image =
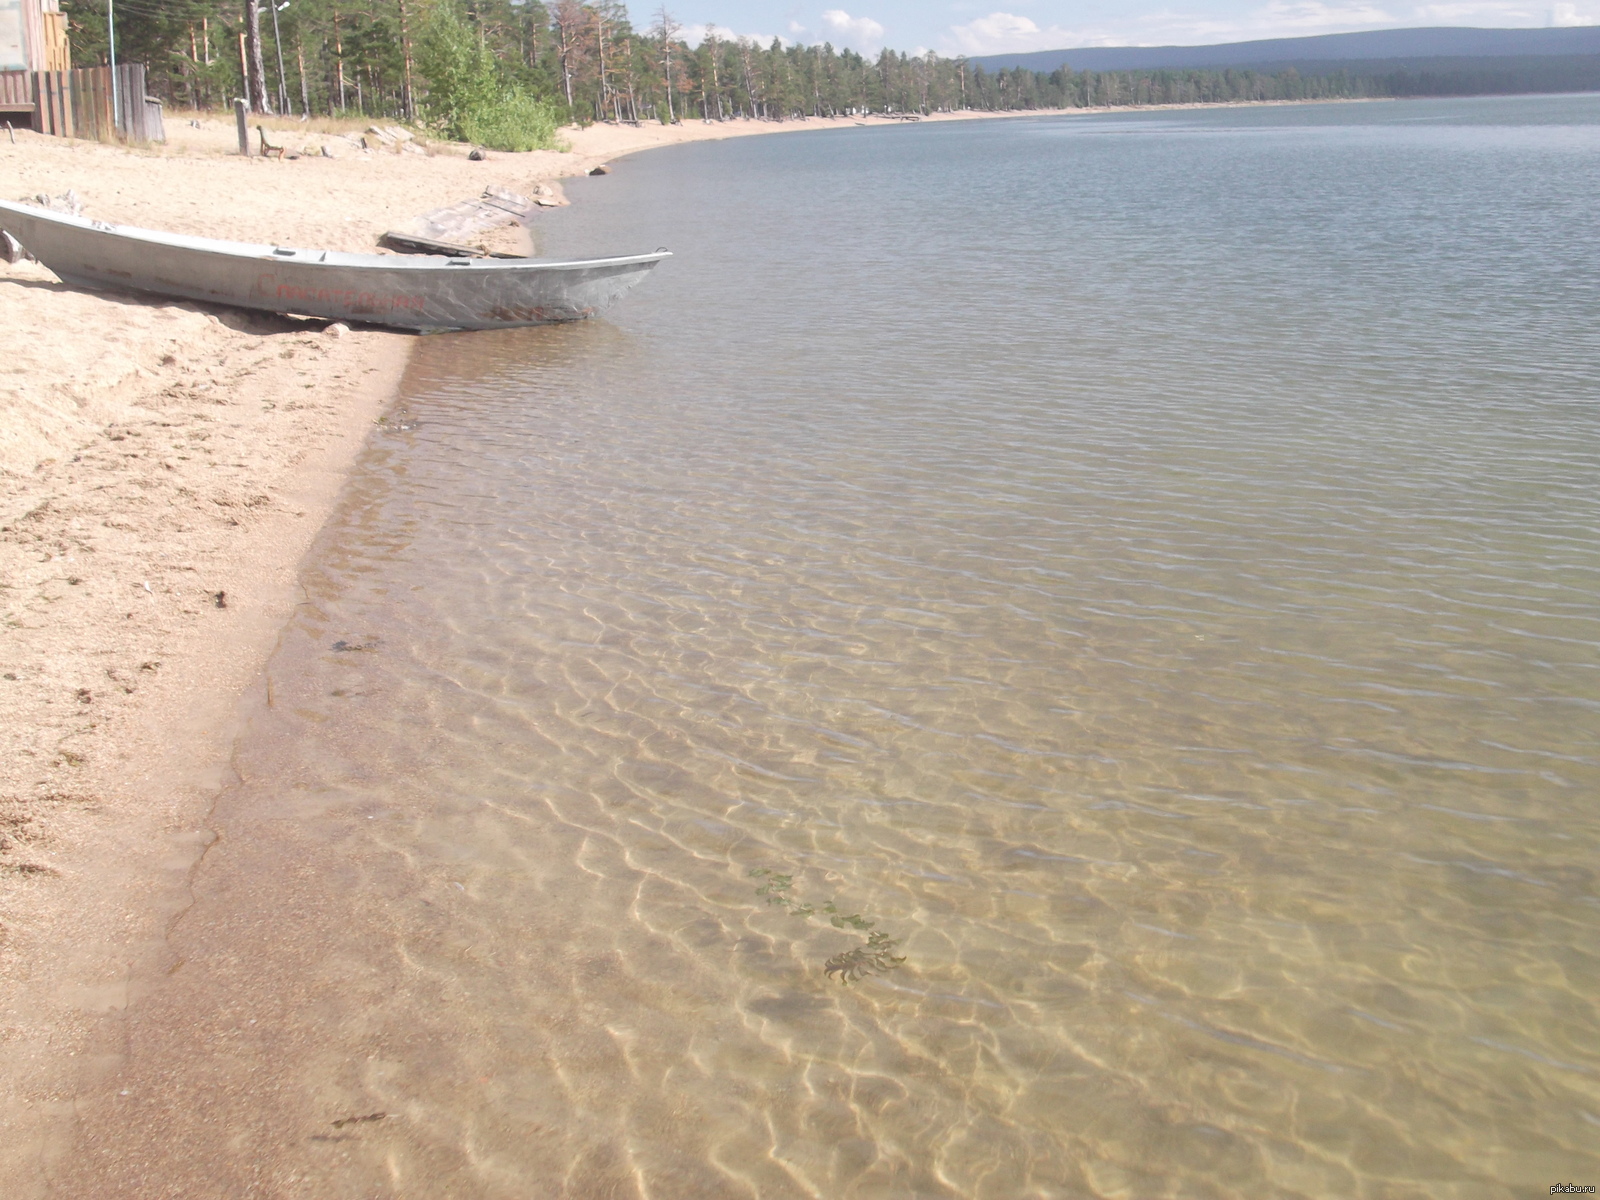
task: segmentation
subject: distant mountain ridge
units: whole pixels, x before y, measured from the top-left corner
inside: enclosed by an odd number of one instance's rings
[[[972,57],[968,61],[989,71],[1020,67],[1050,73],[1065,64],[1076,70],[1102,71],[1240,67],[1267,64],[1286,66],[1302,61],[1319,63],[1438,58],[1600,55],[1600,25],[1537,29],[1499,29],[1456,27],[1414,28],[1274,39],[1200,46],[1126,47],[1093,47]]]

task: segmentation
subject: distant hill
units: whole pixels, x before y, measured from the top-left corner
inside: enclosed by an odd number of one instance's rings
[[[1183,68],[1259,67],[1268,64],[1279,68],[1311,61],[1324,70],[1331,64],[1372,60],[1405,61],[1415,69],[1418,59],[1600,55],[1600,26],[1539,29],[1496,29],[1444,27],[1388,30],[1195,46],[1137,47],[1094,47],[975,57],[968,60],[990,71],[1018,67],[1047,73],[1067,64],[1074,70],[1106,71]]]

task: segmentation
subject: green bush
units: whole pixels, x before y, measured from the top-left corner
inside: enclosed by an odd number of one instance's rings
[[[417,64],[428,85],[425,110],[430,120],[447,136],[504,151],[519,151],[552,147],[559,122],[554,108],[503,78],[499,65],[466,16],[458,0],[441,0],[431,13],[419,39]]]
[[[557,147],[556,132],[560,122],[554,106],[517,89],[502,94],[498,101],[473,107],[462,114],[457,124],[458,134],[462,139],[491,149],[505,151],[523,151]]]

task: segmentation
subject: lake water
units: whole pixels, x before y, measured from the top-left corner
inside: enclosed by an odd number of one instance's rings
[[[626,160],[540,227],[546,253],[676,251],[610,318],[579,326],[427,338],[306,571],[307,600],[272,662],[187,913],[172,933],[173,967],[134,1008],[126,1069],[85,1136],[75,1170],[121,1192],[314,1197],[1502,1197],[1600,1177],[1600,96],[1107,115],[851,130],[688,146]],[[824,968],[866,935],[829,924],[828,903],[891,937],[902,965],[845,985]],[[784,874],[798,917],[757,892]]]

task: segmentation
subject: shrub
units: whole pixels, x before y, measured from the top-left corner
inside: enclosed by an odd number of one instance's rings
[[[488,148],[503,151],[523,151],[556,147],[556,133],[559,123],[557,112],[552,105],[519,90],[508,90],[495,102],[474,107],[462,114],[458,122],[458,137]]]
[[[458,0],[441,0],[432,11],[419,40],[417,63],[429,86],[424,108],[431,121],[448,137],[473,142],[500,151],[521,151],[553,146],[559,122],[553,107],[505,80],[495,59],[465,15]]]

